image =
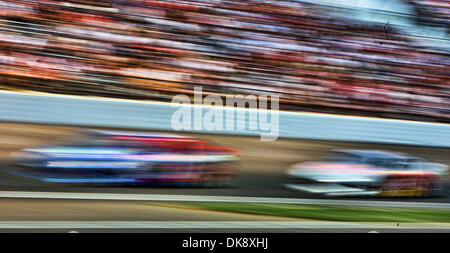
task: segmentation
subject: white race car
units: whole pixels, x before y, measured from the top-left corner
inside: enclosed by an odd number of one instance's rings
[[[374,150],[334,150],[326,155],[321,161],[307,162],[299,163],[295,164],[288,169],[289,181],[285,186],[291,189],[332,196],[350,196],[361,195],[384,196],[440,196],[443,191],[443,186],[442,182],[443,176],[448,170],[448,166],[442,164],[429,162],[421,158],[410,156],[405,154]]]

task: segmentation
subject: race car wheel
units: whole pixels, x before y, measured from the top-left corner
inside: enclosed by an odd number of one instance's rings
[[[442,182],[431,182],[429,185],[429,195],[428,193],[427,197],[443,197],[444,193],[444,189],[443,184]]]

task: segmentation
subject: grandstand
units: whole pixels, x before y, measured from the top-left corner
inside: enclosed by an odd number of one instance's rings
[[[201,86],[205,94],[232,94],[279,95],[282,109],[410,119],[443,122],[450,122],[450,55],[446,48],[428,45],[401,26],[388,22],[363,21],[355,16],[339,15],[348,10],[324,4],[320,1],[206,0],[178,1],[148,1],[126,0],[93,1],[89,0],[64,1],[52,0],[26,1],[0,0],[0,84],[2,89],[29,90],[68,94],[167,101],[177,94],[192,95],[194,86]],[[416,11],[409,17],[432,26],[449,30],[449,1],[404,0]]]

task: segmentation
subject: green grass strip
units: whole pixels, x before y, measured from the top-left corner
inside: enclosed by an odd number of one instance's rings
[[[435,222],[446,223],[450,222],[450,210],[446,209],[404,208],[369,207],[341,206],[306,205],[284,204],[270,204],[248,203],[226,203],[204,202],[184,202],[175,204],[181,207],[192,208],[237,213],[275,216],[282,217],[287,217],[318,220],[360,222]]]

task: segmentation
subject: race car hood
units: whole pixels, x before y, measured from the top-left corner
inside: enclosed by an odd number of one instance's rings
[[[445,165],[446,164],[434,163],[430,163],[430,171],[439,175],[448,175],[450,171],[449,170],[449,166]]]
[[[99,159],[112,158],[117,157],[121,155],[128,155],[137,152],[131,149],[113,148],[86,147],[81,146],[37,146],[39,147],[27,148],[15,153],[13,153],[12,158],[16,160],[22,160],[53,159],[51,158],[64,159],[68,159],[72,158],[81,159]]]
[[[382,175],[374,173],[376,168],[366,164],[346,163],[324,162],[305,162],[295,164],[288,169],[287,173],[289,176],[311,180],[319,182],[337,183],[366,182],[374,182]]]

